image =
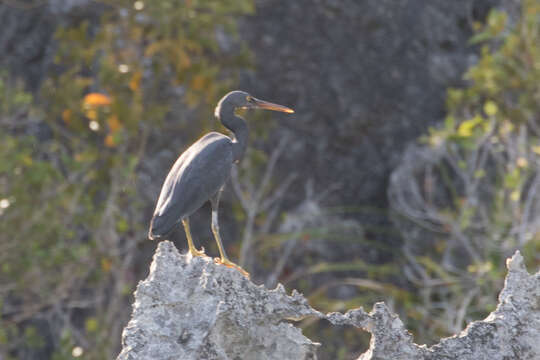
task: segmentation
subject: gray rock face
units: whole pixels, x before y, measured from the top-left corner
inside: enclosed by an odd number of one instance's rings
[[[216,264],[209,258],[193,258],[189,255],[181,255],[171,242],[165,241],[159,244],[147,279],[139,283],[135,296],[132,318],[124,330],[122,338],[123,349],[116,360],[155,359],[231,359],[316,359],[317,344],[302,335],[301,331],[288,322],[312,316],[326,319],[335,325],[352,325],[372,333],[369,350],[360,356],[359,360],[390,359],[473,359],[477,360],[518,359],[540,359],[540,272],[530,275],[525,268],[522,256],[517,252],[507,263],[509,272],[496,310],[484,320],[471,323],[464,331],[429,348],[415,343],[399,318],[383,303],[377,303],[369,314],[360,308],[344,313],[323,314],[310,307],[304,297],[295,291],[289,297],[281,285],[272,291],[252,283],[235,270]]]

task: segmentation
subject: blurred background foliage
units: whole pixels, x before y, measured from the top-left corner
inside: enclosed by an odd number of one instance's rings
[[[131,274],[138,243],[144,239],[147,223],[137,188],[137,172],[154,133],[167,130],[167,117],[177,103],[193,110],[197,118],[175,124],[174,131],[191,140],[210,127],[213,107],[220,95],[232,86],[235,68],[247,64],[247,53],[243,51],[234,56],[226,56],[218,49],[215,28],[233,35],[236,27],[231,15],[252,12],[251,1],[219,1],[114,2],[97,23],[84,22],[56,31],[55,73],[45,80],[36,96],[25,93],[21,86],[4,72],[0,83],[2,113],[0,191],[2,196],[0,302],[3,317],[0,328],[0,347],[7,358],[40,358],[69,359],[76,345],[86,350],[84,357],[90,359],[109,359],[118,350],[120,332],[129,314],[127,310],[137,279]],[[190,126],[196,119],[198,126]]]
[[[253,14],[255,7],[252,0],[180,0],[145,2],[105,1],[102,16],[62,26],[55,33],[54,64],[37,92],[29,92],[5,68],[0,74],[0,359],[111,359],[119,351],[121,330],[129,318],[133,289],[146,272],[153,245],[144,239],[156,193],[149,191],[149,183],[159,188],[174,157],[201,134],[217,127],[212,111],[221,95],[237,86],[240,72],[253,66],[250,50],[238,39],[236,17]],[[276,136],[274,124],[259,120],[270,115],[252,113],[252,145],[243,161],[233,172],[224,204],[228,249],[258,282],[272,288],[279,282],[303,292],[320,311],[341,311],[360,306],[370,308],[375,301],[385,301],[400,315],[419,343],[432,343],[461,330],[468,322],[481,318],[493,310],[505,275],[504,259],[520,248],[532,270],[540,265],[540,173],[540,3],[536,0],[523,0],[521,16],[512,23],[503,12],[492,10],[484,23],[478,23],[470,45],[480,47],[479,60],[466,73],[467,86],[448,90],[445,123],[431,129],[416,143],[410,146],[391,176],[388,188],[389,210],[358,206],[354,209],[324,206],[327,195],[341,190],[338,185],[320,189],[298,169],[281,178],[275,168],[297,144],[290,135]],[[330,328],[327,323],[305,319],[301,324],[306,335],[323,343],[321,359],[352,359],[365,349],[370,337],[355,328]],[[378,238],[368,235],[374,224],[360,224],[345,215],[356,212],[392,214],[395,228],[377,228]],[[380,241],[381,236],[402,238],[403,248]],[[208,231],[198,243],[214,249]],[[295,191],[297,200],[292,204],[286,194]],[[181,233],[176,246],[185,247]]]
[[[442,126],[431,129],[421,140],[421,145],[409,149],[400,165],[392,175],[389,196],[392,208],[396,211],[395,221],[404,238],[405,277],[418,288],[417,304],[410,304],[409,317],[417,323],[417,332],[424,341],[433,342],[442,336],[458,332],[470,321],[485,317],[497,305],[497,291],[502,288],[506,270],[504,260],[517,249],[521,250],[529,266],[534,270],[540,262],[540,194],[540,134],[538,125],[540,106],[540,2],[531,0],[523,2],[521,20],[509,26],[507,14],[492,10],[485,25],[477,24],[477,34],[471,38],[471,43],[481,45],[481,55],[477,64],[471,67],[465,75],[470,85],[463,89],[449,89],[447,99],[448,113]]]

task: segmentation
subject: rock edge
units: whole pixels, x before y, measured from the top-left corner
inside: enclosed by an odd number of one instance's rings
[[[326,319],[335,325],[351,325],[372,333],[369,349],[358,360],[391,359],[472,359],[476,360],[517,359],[540,359],[540,272],[530,275],[525,268],[522,255],[518,251],[507,262],[508,272],[497,308],[485,320],[473,322],[459,334],[442,340],[434,346],[417,345],[397,315],[393,314],[384,303],[376,303],[369,314],[361,308],[350,310],[346,314],[336,313],[323,314],[309,306],[306,299],[294,290],[289,297],[280,283],[273,291],[254,284],[235,270],[214,264],[211,258],[181,255],[171,242],[163,241],[158,246],[147,279],[140,282],[136,290],[132,316],[122,335],[122,350],[116,360],[161,359],[249,360],[254,359],[316,359],[316,349],[321,345],[308,339],[290,322],[310,316]]]

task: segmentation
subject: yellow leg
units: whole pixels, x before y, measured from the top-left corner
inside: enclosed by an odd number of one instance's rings
[[[189,220],[188,218],[187,218],[182,220],[182,221],[185,231],[188,243],[189,250],[193,257],[194,256],[206,256],[205,252],[203,247],[201,251],[198,251],[195,247],[191,236]]]
[[[214,261],[219,264],[225,265],[225,266],[233,268],[237,270],[249,279],[250,276],[249,273],[236,264],[230,261],[227,256],[220,237],[218,219],[217,214],[217,210],[212,209],[212,222],[211,226],[218,248],[220,254],[220,258],[215,258]]]

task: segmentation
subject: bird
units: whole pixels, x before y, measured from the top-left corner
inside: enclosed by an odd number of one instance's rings
[[[203,247],[200,251],[195,247],[191,234],[189,217],[209,200],[211,205],[211,229],[218,247],[220,258],[215,258],[214,262],[236,269],[249,279],[249,273],[236,264],[229,260],[224,248],[219,231],[218,212],[220,197],[234,164],[241,161],[246,151],[249,132],[246,121],[241,117],[235,114],[235,109],[263,109],[288,113],[294,113],[293,109],[280,105],[258,99],[243,91],[236,90],[230,92],[223,96],[216,106],[214,114],[227,129],[232,133],[232,137],[216,132],[207,133],[186,149],[177,159],[168,174],[163,184],[150,224],[148,236],[150,240],[163,238],[182,222],[185,231],[189,250],[192,256],[206,256]]]

